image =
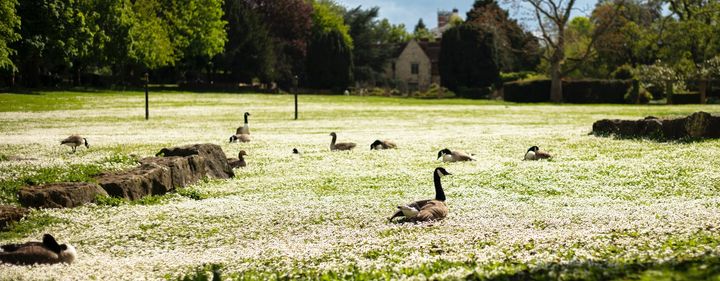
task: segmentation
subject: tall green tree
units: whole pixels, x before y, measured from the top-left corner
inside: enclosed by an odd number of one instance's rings
[[[466,22],[468,24],[480,25],[495,33],[495,40],[497,60],[501,69],[507,72],[525,70],[534,70],[540,61],[540,48],[538,40],[529,32],[524,30],[516,20],[509,17],[508,11],[501,8],[495,0],[476,0],[473,5],[472,9],[467,13]]]
[[[246,0],[226,0],[223,7],[224,13],[224,20],[228,22],[227,27],[228,42],[222,55],[216,59],[216,65],[229,72],[231,78],[242,82],[249,83],[256,77],[266,84],[278,78],[274,70],[276,57],[273,46],[270,32],[264,23],[260,14]]]
[[[442,85],[453,91],[463,93],[462,88],[468,88],[475,89],[487,87],[498,81],[499,77],[499,70],[495,54],[495,32],[488,30],[485,26],[469,24],[463,24],[451,28],[444,32],[441,41],[442,48],[440,54],[439,69],[441,76],[441,81]]]
[[[352,39],[348,33],[349,28],[344,22],[343,16],[339,10],[335,8],[332,2],[324,1],[323,2],[313,1],[313,21],[312,34],[308,45],[307,60],[307,82],[308,86],[316,88],[325,88],[344,89],[349,85],[352,79],[352,49],[353,43]]]
[[[10,57],[16,53],[15,49],[11,48],[10,44],[20,39],[20,35],[17,31],[20,26],[20,19],[16,13],[17,0],[8,0],[0,2],[0,16],[3,20],[0,23],[0,69],[8,69],[15,70],[15,66]]]
[[[93,36],[92,30],[88,28],[84,13],[80,8],[79,1],[69,0],[56,0],[34,1],[24,0],[19,2],[17,13],[21,20],[21,35],[22,39],[13,44],[15,50],[19,50],[16,59],[19,66],[22,82],[29,86],[36,86],[41,82],[40,75],[46,75],[42,82],[48,85],[56,85],[63,74],[67,73],[82,58],[88,56],[91,52]]]

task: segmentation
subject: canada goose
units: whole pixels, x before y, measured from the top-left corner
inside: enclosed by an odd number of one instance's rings
[[[539,146],[531,146],[527,151],[524,157],[524,160],[534,160],[547,159],[552,157],[549,153],[539,150]]]
[[[330,146],[330,150],[332,151],[341,150],[351,150],[356,147],[356,143],[351,142],[341,143],[336,143],[337,136],[335,132],[329,133],[331,137],[332,135],[332,140]]]
[[[236,142],[239,140],[241,142],[250,142],[251,140],[250,135],[246,134],[235,134],[237,135],[233,135],[229,138],[229,142],[231,143]]]
[[[442,156],[442,161],[445,162],[470,161],[475,161],[476,159],[469,155],[463,152],[458,150],[452,151],[447,148],[444,149],[439,151],[438,154],[438,158],[439,160]]]
[[[248,154],[243,150],[241,150],[238,155],[238,160],[236,160],[229,162],[229,164],[231,168],[246,167],[247,165],[245,160],[243,156],[247,156]]]
[[[244,115],[244,124],[242,127],[238,127],[236,131],[236,134],[250,134],[249,129],[248,120],[248,116],[252,115],[248,112],[245,112]]]
[[[27,242],[23,244],[9,244],[0,246],[0,263],[5,263],[23,265],[41,264],[72,263],[75,259],[77,254],[75,249],[72,245],[66,244],[59,244],[51,234],[44,234],[42,242]]]
[[[441,167],[437,167],[433,173],[435,189],[435,199],[416,201],[406,205],[398,206],[398,210],[388,219],[391,221],[396,217],[404,216],[406,221],[423,221],[440,220],[447,216],[448,212],[448,209],[445,203],[446,198],[441,183],[441,177],[452,174]]]
[[[386,149],[393,149],[397,147],[395,143],[391,141],[387,140],[375,140],[370,146],[370,150],[377,149],[375,150]]]
[[[66,145],[72,147],[72,153],[76,152],[76,148],[79,146],[84,144],[89,149],[89,145],[86,139],[78,135],[71,135],[61,141],[61,145]]]

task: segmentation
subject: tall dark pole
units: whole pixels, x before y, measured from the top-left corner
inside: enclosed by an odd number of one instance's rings
[[[148,91],[149,77],[149,73],[147,72],[144,74],[145,78],[145,119],[148,120],[149,118],[149,98]]]
[[[293,119],[297,120],[298,118],[298,93],[297,89],[298,85],[298,78],[299,77],[295,76],[293,78],[293,88],[294,96],[295,114],[295,118]]]

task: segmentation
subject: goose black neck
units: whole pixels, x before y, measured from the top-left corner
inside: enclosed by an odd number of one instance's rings
[[[246,113],[244,116],[244,124],[248,124],[248,116]]]
[[[337,139],[336,135],[332,135],[332,138],[331,145],[334,145],[336,142],[336,137]]]
[[[442,187],[440,176],[436,170],[434,173],[434,180],[435,190],[436,194],[435,199],[441,201],[445,201],[446,199],[443,188]]]

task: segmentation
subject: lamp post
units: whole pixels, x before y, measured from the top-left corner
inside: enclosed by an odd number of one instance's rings
[[[293,88],[292,90],[294,94],[294,98],[295,114],[295,120],[298,120],[298,93],[297,89],[298,85],[298,77],[296,74],[293,78],[292,85],[293,83]]]
[[[146,71],[144,75],[145,81],[145,119],[148,120],[149,118],[149,98],[148,91],[149,77],[149,73],[147,72]]]

